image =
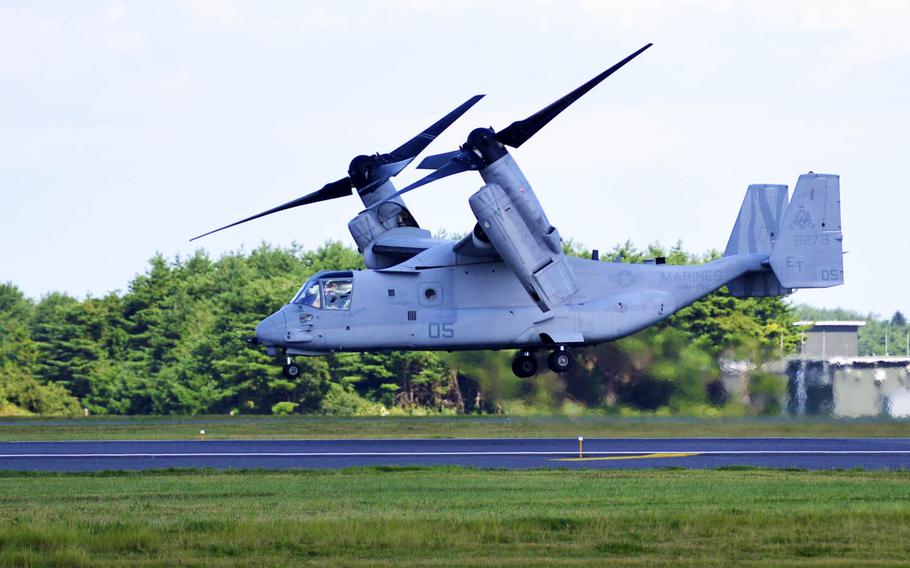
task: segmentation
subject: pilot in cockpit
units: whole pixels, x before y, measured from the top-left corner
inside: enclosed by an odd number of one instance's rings
[[[352,287],[352,281],[349,279],[341,279],[339,280],[330,280],[325,282],[323,286],[323,294],[325,309],[348,310],[350,306]]]
[[[335,281],[328,281],[324,286],[324,295],[326,308],[331,309],[338,309],[338,302],[339,298],[337,285]]]

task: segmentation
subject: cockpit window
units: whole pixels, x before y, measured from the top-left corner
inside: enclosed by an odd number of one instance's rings
[[[310,280],[302,287],[293,301],[294,304],[311,306],[317,308],[321,308],[321,295],[319,283],[317,280]]]
[[[311,306],[318,309],[349,310],[352,296],[353,282],[352,272],[325,272],[314,275],[299,291],[292,302],[297,305],[306,306]]]
[[[353,279],[347,278],[335,278],[333,279],[322,280],[324,305],[324,309],[349,310],[350,306],[353,284]]]

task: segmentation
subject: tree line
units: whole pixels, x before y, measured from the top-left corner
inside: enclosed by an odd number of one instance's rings
[[[188,258],[153,256],[144,272],[134,277],[126,291],[80,299],[55,291],[34,302],[12,283],[0,284],[0,415],[33,414],[147,414],[310,413],[375,415],[389,413],[477,413],[559,411],[683,411],[687,410],[772,411],[767,405],[749,409],[726,399],[718,384],[721,358],[746,358],[758,361],[793,350],[799,341],[795,311],[779,298],[734,299],[725,288],[686,308],[668,320],[623,340],[578,350],[575,367],[563,376],[545,372],[532,379],[516,379],[510,369],[512,352],[429,352],[357,353],[298,358],[303,371],[298,378],[288,380],[262,348],[246,343],[260,319],[288,301],[301,283],[318,270],[363,269],[362,257],[354,250],[334,241],[313,250],[262,245],[250,252],[233,252],[214,260],[201,249]],[[716,257],[718,253],[688,254],[679,243],[668,250],[654,244],[642,250],[627,242],[600,257],[604,261],[636,262],[664,256],[670,264],[699,263]],[[587,256],[589,252],[570,241],[565,246],[568,254]],[[780,389],[766,381],[755,380],[757,390]],[[769,400],[756,391],[755,401]]]

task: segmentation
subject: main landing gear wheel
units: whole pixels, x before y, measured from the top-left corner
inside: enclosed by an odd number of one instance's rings
[[[574,356],[566,347],[562,346],[549,354],[547,358],[548,367],[553,371],[557,373],[562,373],[568,371],[572,366],[574,362]]]
[[[520,378],[528,378],[533,376],[537,373],[538,367],[537,361],[531,353],[527,351],[523,351],[518,353],[513,361],[512,368],[514,374]]]
[[[283,367],[283,374],[286,378],[291,379],[295,379],[300,376],[301,371],[300,367],[294,362],[290,362]]]

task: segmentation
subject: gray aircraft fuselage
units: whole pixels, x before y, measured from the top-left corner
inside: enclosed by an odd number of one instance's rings
[[[699,265],[629,264],[568,257],[563,254],[558,230],[551,226],[525,176],[507,152],[479,171],[486,184],[469,200],[479,222],[474,232],[460,241],[422,241],[411,256],[394,265],[359,271],[319,273],[309,280],[291,302],[261,322],[256,331],[257,340],[277,356],[282,350],[287,357],[350,351],[507,349],[563,348],[601,343],[626,336],[664,319],[726,284],[741,286],[745,277],[753,291],[743,294],[760,296],[788,294],[791,287],[825,287],[842,283],[838,177],[812,173],[801,176],[793,201],[787,206],[785,186],[751,186],[734,228],[747,236],[732,240],[724,257]],[[312,287],[335,279],[331,287],[342,283],[344,301],[331,304],[326,286]],[[319,302],[301,301],[307,288],[321,294]],[[407,244],[412,227],[393,229]],[[371,244],[372,250],[384,241],[382,235]],[[776,276],[785,275],[784,287]]]
[[[546,364],[555,372],[567,372],[573,363],[569,347],[596,344],[627,336],[660,321],[724,285],[735,298],[782,296],[796,289],[837,286],[844,282],[841,229],[839,175],[807,173],[800,176],[791,201],[783,184],[750,184],[722,258],[699,265],[671,266],[661,263],[625,264],[566,257],[560,232],[550,222],[530,183],[507,149],[521,146],[587,92],[650,47],[649,43],[551,104],[501,130],[474,128],[459,149],[426,157],[417,167],[433,172],[398,191],[390,181],[434,139],[483,96],[478,94],[389,154],[355,157],[346,176],[315,192],[233,224],[228,227],[297,206],[342,197],[355,188],[365,207],[348,225],[368,270],[323,272],[313,276],[290,302],[258,324],[255,339],[273,355],[286,355],[285,377],[297,377],[301,370],[292,357],[326,353],[413,350],[520,349],[512,365],[516,375],[527,378],[538,371],[533,348],[552,349]],[[479,174],[484,183],[467,201],[476,221],[473,230],[458,242],[433,239],[429,231],[420,228],[400,197],[410,191],[445,177],[471,171]]]
[[[591,345],[620,338],[652,325],[747,272],[761,271],[768,255],[727,256],[701,265],[680,266],[605,262],[570,257],[569,261],[580,288],[570,302],[545,313],[532,301],[508,267],[501,262],[449,266],[412,272],[352,271],[353,285],[348,310],[327,309],[291,302],[263,321],[255,332],[263,345],[285,347],[287,355],[312,355],[332,352],[402,350],[451,350],[543,347],[547,345]],[[422,253],[436,257],[440,252],[451,251],[452,242]],[[315,282],[326,272],[315,275],[309,282]]]

